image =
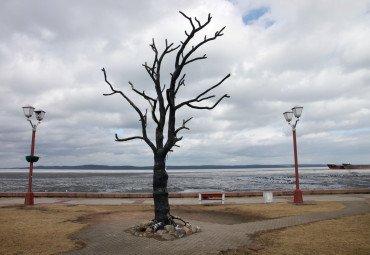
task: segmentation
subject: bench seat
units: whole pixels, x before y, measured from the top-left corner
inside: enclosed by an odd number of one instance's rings
[[[217,192],[213,192],[211,193],[199,193],[199,204],[203,203],[202,202],[202,200],[221,200],[222,202],[222,204],[224,204],[225,198],[225,193]]]

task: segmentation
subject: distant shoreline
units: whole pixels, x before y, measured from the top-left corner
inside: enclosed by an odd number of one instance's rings
[[[152,170],[154,166],[136,166],[126,165],[120,166],[98,165],[79,165],[77,166],[34,166],[34,169],[51,169],[74,170]],[[294,167],[294,164],[281,164],[267,165],[254,164],[250,165],[205,165],[171,166],[167,166],[167,168],[172,170],[191,169],[235,169],[258,168],[289,168]],[[327,164],[300,164],[299,167],[327,167]],[[0,168],[1,169],[27,169],[30,167],[25,167]]]

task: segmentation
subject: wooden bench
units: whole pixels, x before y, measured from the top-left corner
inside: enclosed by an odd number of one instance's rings
[[[202,202],[202,200],[221,200],[222,202],[222,204],[224,204],[225,198],[225,193],[199,193],[199,204],[203,203]]]

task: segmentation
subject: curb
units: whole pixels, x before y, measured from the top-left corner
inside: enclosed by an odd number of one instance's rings
[[[93,193],[53,192],[34,192],[34,197],[53,197],[76,198],[151,198],[153,197],[152,193]],[[370,189],[344,189],[342,190],[302,190],[303,195],[319,195],[342,194],[370,194]],[[225,197],[248,197],[263,196],[264,191],[258,191],[254,192],[225,192]],[[169,193],[168,196],[170,198],[191,198],[198,197],[198,193]],[[26,192],[0,192],[0,197],[25,197]],[[294,190],[290,191],[270,191],[275,196],[279,196],[294,195]]]

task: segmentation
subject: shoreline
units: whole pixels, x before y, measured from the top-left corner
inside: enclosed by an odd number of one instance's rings
[[[153,197],[152,193],[103,193],[69,192],[33,192],[35,197],[56,197],[79,198],[151,198]],[[338,190],[302,190],[302,195],[319,195],[342,194],[370,194],[370,189],[340,189]],[[294,195],[294,190],[290,190],[288,191],[268,191],[226,192],[216,192],[219,193],[224,193],[226,197],[248,197],[263,196],[263,192],[272,192],[273,196],[279,196]],[[190,193],[168,193],[169,198],[185,198],[198,197],[200,192],[194,192]],[[25,197],[27,192],[0,192],[0,197]]]

